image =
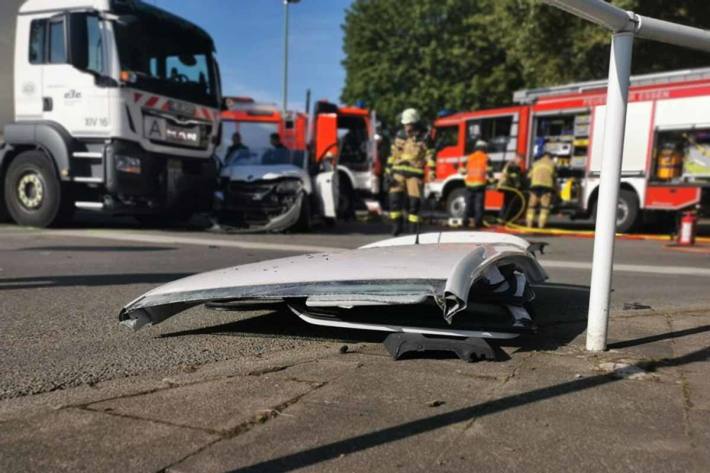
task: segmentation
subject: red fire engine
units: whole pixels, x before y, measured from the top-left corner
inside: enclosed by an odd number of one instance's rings
[[[523,155],[529,167],[533,156],[543,150],[555,155],[558,178],[557,211],[576,217],[587,217],[594,214],[603,159],[602,152],[606,81],[592,81],[562,86],[519,91],[514,94],[515,106],[454,114],[435,121],[435,139],[437,146],[436,180],[427,185],[426,196],[445,202],[449,217],[460,218],[464,214],[463,181],[458,172],[477,139],[487,140],[493,170],[497,172],[516,152]],[[617,224],[620,231],[629,231],[645,216],[668,214],[695,207],[707,211],[710,205],[710,68],[654,74],[633,77],[630,89]],[[499,191],[489,190],[486,196],[486,208],[492,211],[501,207],[503,199]]]

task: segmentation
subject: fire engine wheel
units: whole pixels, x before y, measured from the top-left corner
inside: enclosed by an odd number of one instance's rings
[[[619,200],[617,208],[617,216],[616,221],[617,231],[623,233],[629,232],[635,228],[639,219],[639,202],[636,193],[627,189],[620,189]]]
[[[638,198],[635,192],[627,189],[620,189],[619,200],[617,207],[616,226],[618,233],[626,233],[631,231],[638,225],[640,214],[640,206]],[[592,215],[595,222],[598,202],[595,202]]]
[[[5,177],[4,190],[4,196],[8,211],[13,220],[20,225],[39,227],[46,227],[57,223],[68,213],[62,204],[61,184],[49,159],[42,151],[33,150],[21,153],[11,163]]]
[[[462,187],[455,189],[447,196],[447,214],[449,218],[462,219],[466,217],[466,189]]]

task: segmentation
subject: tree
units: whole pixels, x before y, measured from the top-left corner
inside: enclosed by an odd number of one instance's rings
[[[341,100],[352,103],[361,98],[391,125],[403,108],[415,106],[432,119],[440,109],[466,110],[509,104],[514,90],[607,77],[610,34],[602,28],[534,0],[415,0],[408,2],[393,0],[356,0],[347,11],[343,27],[346,79]],[[633,73],[637,74],[707,65],[710,55],[650,41],[637,40],[634,49]],[[615,5],[646,15],[694,26],[710,26],[710,3],[706,0],[614,0]]]
[[[496,0],[422,0],[404,3],[397,0],[360,0],[355,2],[347,12],[344,27],[344,39],[346,82],[342,97],[343,101],[352,103],[360,99],[373,106],[386,121],[393,123],[397,114],[407,107],[415,107],[431,118],[441,109],[467,109],[491,106],[510,99],[510,91],[522,85],[516,64],[509,63],[505,49],[496,42],[493,32],[495,28],[491,21]]]

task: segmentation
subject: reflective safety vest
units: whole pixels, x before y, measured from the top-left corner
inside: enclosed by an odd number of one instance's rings
[[[488,155],[483,151],[477,151],[468,156],[467,161],[465,179],[465,183],[467,187],[475,187],[486,186],[488,179],[487,180],[488,168]]]
[[[553,160],[548,157],[543,157],[534,163],[530,171],[531,185],[533,188],[537,187],[548,188],[554,191],[555,187],[555,165]]]

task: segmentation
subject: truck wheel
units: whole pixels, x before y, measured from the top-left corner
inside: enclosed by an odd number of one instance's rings
[[[34,150],[21,153],[12,162],[5,177],[4,190],[4,196],[8,211],[14,221],[21,225],[39,227],[47,227],[60,221],[70,210],[67,205],[62,206],[62,199],[61,184],[49,159],[43,151]]]
[[[462,187],[454,189],[452,192],[450,192],[447,198],[447,215],[451,218],[462,219],[466,217],[466,189]]]
[[[617,208],[617,217],[616,224],[618,232],[623,233],[629,232],[635,228],[639,219],[639,202],[636,193],[627,189],[620,189],[619,200]]]

